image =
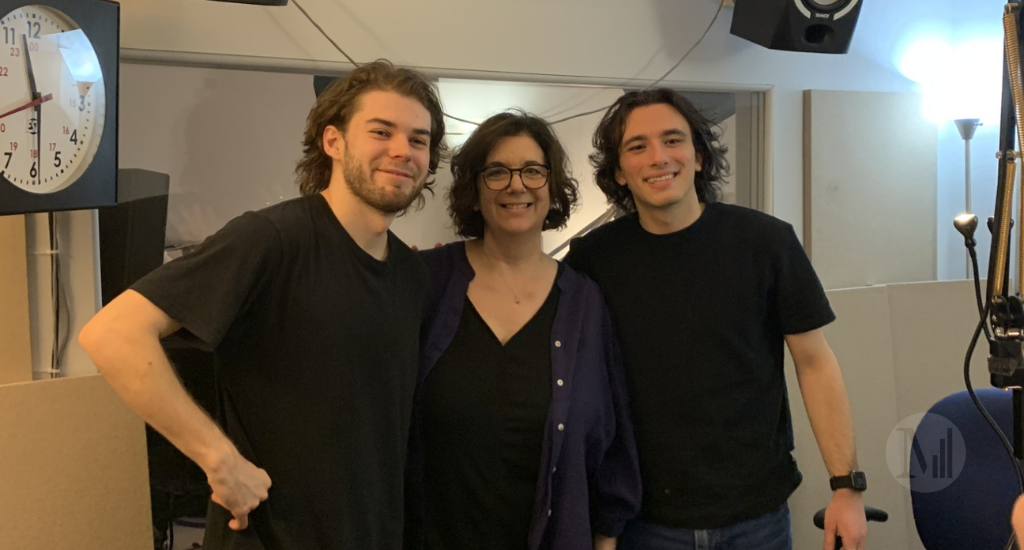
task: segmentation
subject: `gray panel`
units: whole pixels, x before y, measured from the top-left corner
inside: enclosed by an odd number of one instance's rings
[[[804,242],[826,289],[844,288],[887,283],[928,281],[936,279],[936,224],[937,129],[923,117],[921,94],[902,93],[806,91],[805,96],[805,155]]]

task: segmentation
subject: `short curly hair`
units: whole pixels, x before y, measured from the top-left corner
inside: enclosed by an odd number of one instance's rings
[[[490,117],[478,126],[467,140],[453,155],[451,166],[453,181],[448,197],[448,212],[453,220],[456,232],[464,238],[481,238],[484,233],[484,219],[478,208],[479,200],[478,180],[488,156],[502,138],[524,135],[534,140],[541,150],[550,169],[547,185],[551,199],[551,207],[544,221],[543,230],[558,229],[565,226],[578,201],[578,181],[571,176],[570,162],[567,155],[549,123],[538,117],[519,110],[511,110]]]
[[[730,170],[726,156],[727,148],[720,143],[721,132],[713,122],[702,114],[690,101],[674,90],[663,88],[628,92],[619,98],[607,111],[598,125],[593,137],[594,152],[588,157],[595,170],[595,181],[610,202],[627,212],[636,212],[636,206],[632,193],[628,187],[618,183],[615,176],[619,168],[620,150],[629,114],[638,107],[660,104],[665,104],[674,108],[690,125],[695,152],[701,160],[701,171],[696,172],[694,182],[699,202],[706,204],[717,202],[721,199],[721,185]]]
[[[359,98],[365,93],[373,91],[390,91],[416,100],[428,110],[431,120],[429,175],[435,175],[440,162],[448,158],[448,150],[444,140],[445,126],[442,107],[435,88],[423,75],[410,69],[396,67],[387,60],[380,59],[357,68],[342,79],[337,80],[321,93],[308,116],[303,141],[303,157],[297,164],[296,171],[299,188],[302,195],[312,195],[322,191],[329,186],[334,160],[324,152],[322,140],[326,126],[334,126],[344,133],[353,115],[359,108]],[[431,188],[435,181],[431,178],[424,183],[424,191],[434,192]],[[422,207],[426,199],[421,192],[417,199],[417,208]]]

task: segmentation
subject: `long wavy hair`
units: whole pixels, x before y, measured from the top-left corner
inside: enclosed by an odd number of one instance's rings
[[[387,60],[378,60],[359,67],[342,79],[337,80],[321,93],[308,116],[303,140],[304,154],[296,166],[297,182],[302,195],[309,195],[321,192],[328,187],[332,175],[333,159],[323,151],[322,137],[327,126],[334,126],[344,133],[352,116],[358,110],[360,95],[372,91],[391,91],[418,101],[429,111],[431,119],[429,174],[435,175],[439,164],[449,156],[444,140],[445,128],[441,104],[434,87],[421,73],[405,68],[397,68]],[[423,189],[433,193],[434,178],[428,178]],[[421,208],[426,200],[422,193],[418,196],[416,207]]]
[[[629,92],[620,97],[607,111],[598,125],[593,137],[594,152],[588,157],[595,170],[595,181],[610,202],[627,212],[636,212],[636,206],[632,193],[627,186],[621,185],[615,180],[616,172],[619,168],[620,150],[628,117],[633,110],[640,107],[664,103],[674,108],[690,125],[695,152],[701,160],[701,171],[696,172],[694,182],[699,202],[707,204],[721,200],[721,183],[730,170],[726,156],[727,148],[720,143],[721,131],[687,99],[674,90],[662,88],[653,89]]]

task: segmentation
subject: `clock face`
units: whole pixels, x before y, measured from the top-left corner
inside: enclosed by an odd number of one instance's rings
[[[106,97],[100,64],[92,45],[81,29],[63,13],[48,7],[29,5],[17,9],[0,18],[0,175],[18,188],[36,194],[55,193],[74,183],[91,163],[102,136]]]

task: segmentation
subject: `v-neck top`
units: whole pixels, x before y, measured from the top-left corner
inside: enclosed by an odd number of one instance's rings
[[[551,356],[548,346],[561,291],[554,284],[547,298],[531,319],[503,345],[467,297],[454,339],[423,384],[425,535],[427,550],[468,550],[489,549],[526,550],[551,396]]]
[[[550,357],[549,400],[534,487],[527,544],[528,550],[593,550],[594,533],[615,537],[621,534],[627,521],[635,516],[640,506],[640,476],[622,366],[611,319],[598,285],[563,263],[555,282],[558,291],[552,326],[546,333],[546,357]],[[465,314],[468,288],[476,273],[468,261],[463,241],[420,252],[431,279],[428,313],[423,326],[421,362],[407,473],[406,547],[417,550],[423,547],[425,507],[424,494],[424,460],[426,440],[424,436],[424,385],[452,344]],[[461,533],[472,521],[466,518],[457,527]]]

